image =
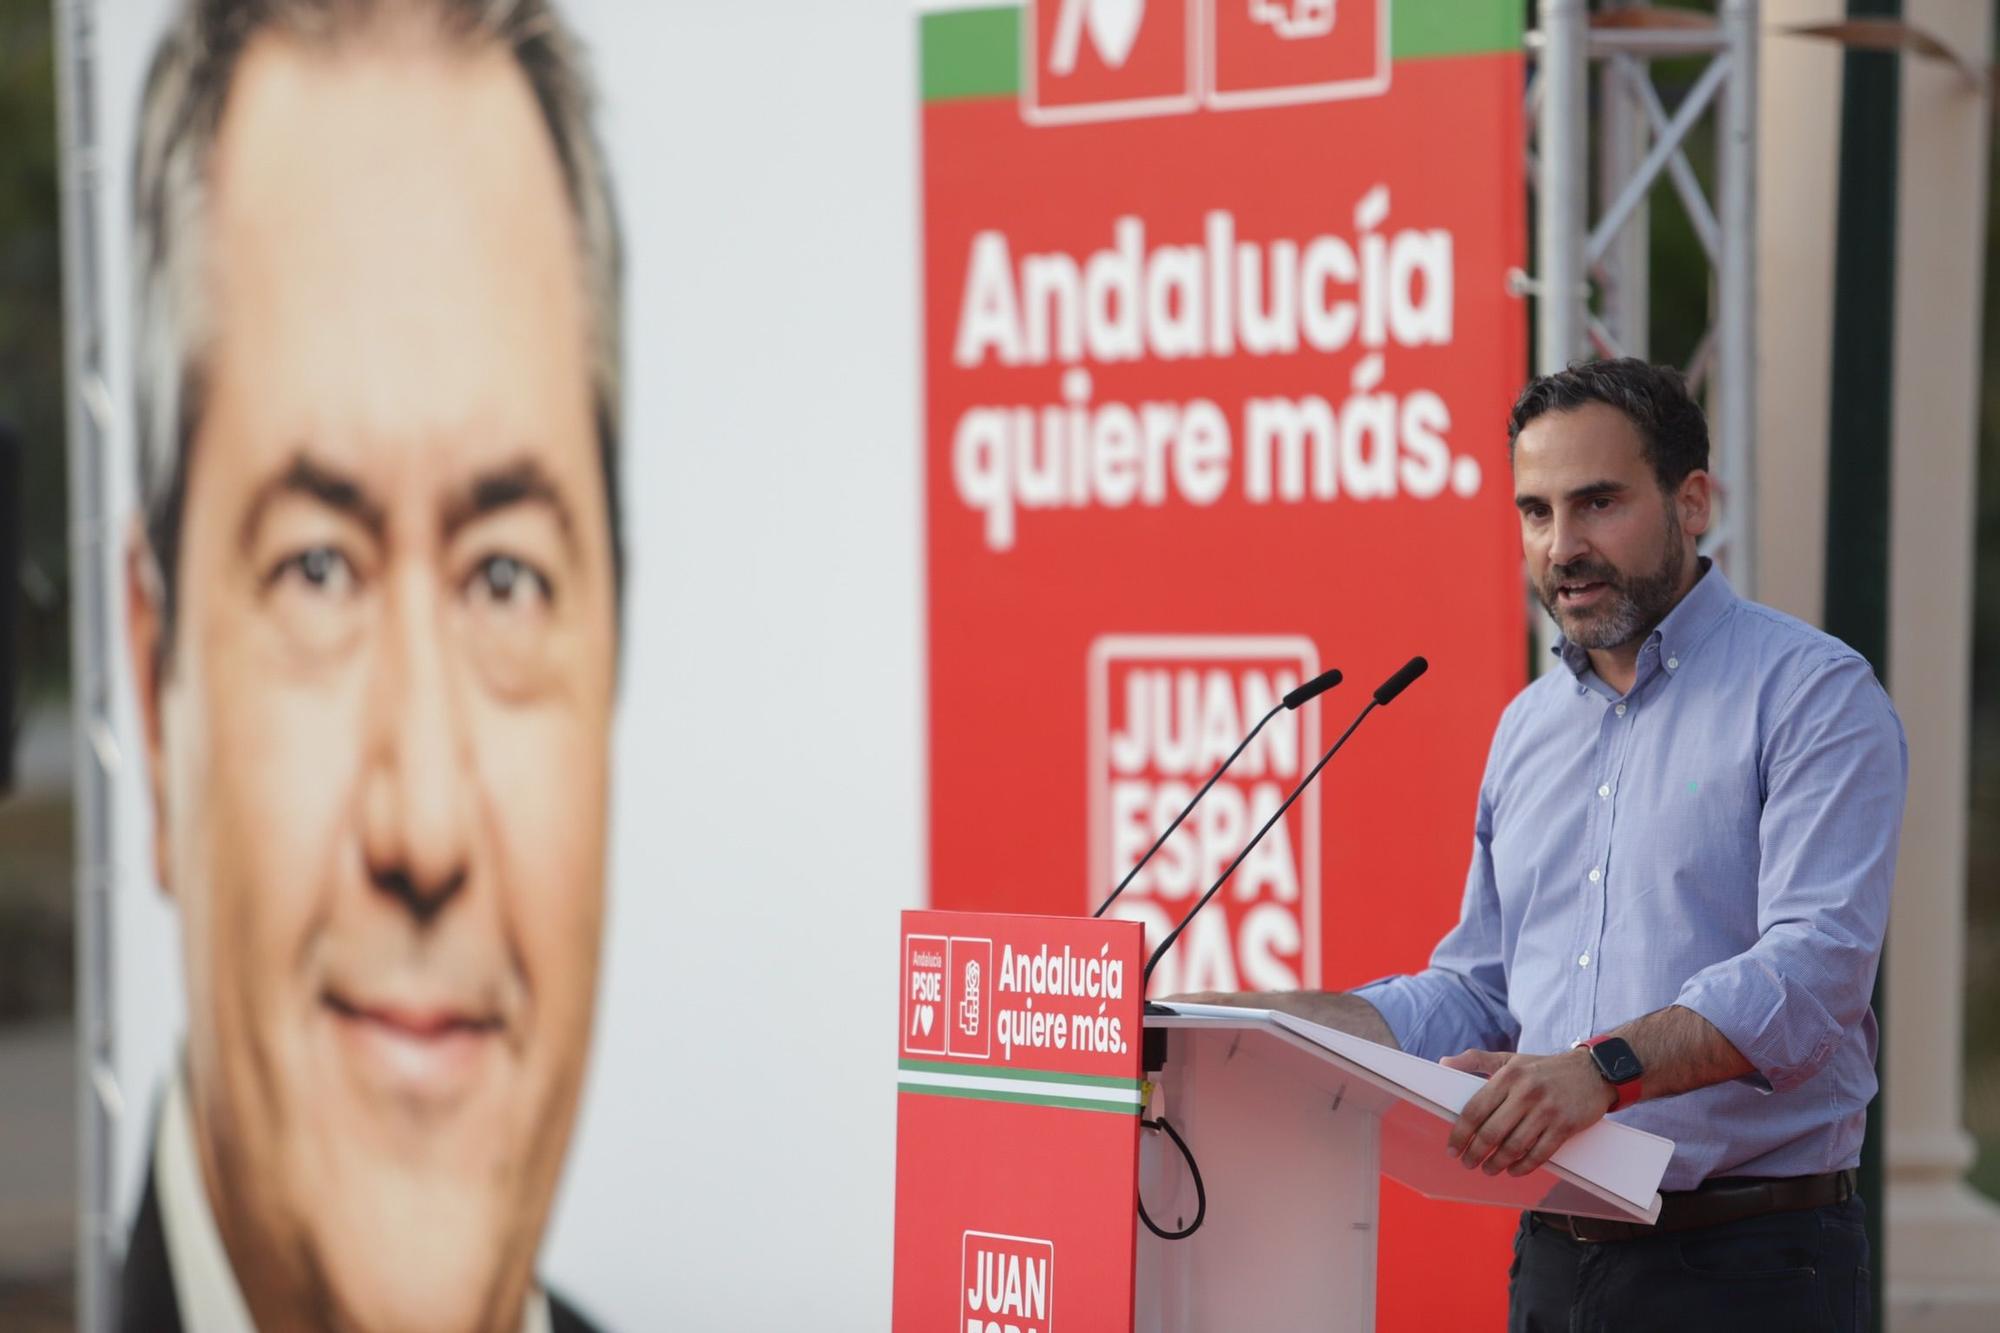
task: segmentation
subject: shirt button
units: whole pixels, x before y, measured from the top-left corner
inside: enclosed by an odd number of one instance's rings
[[[1586,953],[1579,956],[1578,963],[1580,967],[1588,967],[1590,963],[1590,955]]]
[[[1670,670],[1677,669],[1679,664],[1677,658],[1671,657],[1666,660],[1666,667]]]
[[[1601,877],[1601,868],[1594,867],[1589,873],[1588,878],[1590,882],[1595,883],[1600,881]]]
[[[1616,704],[1614,711],[1617,715],[1622,716],[1626,714],[1627,710],[1627,705],[1623,703]]]
[[[1602,798],[1608,798],[1611,790],[1608,785],[1601,785],[1598,790],[1598,795]]]

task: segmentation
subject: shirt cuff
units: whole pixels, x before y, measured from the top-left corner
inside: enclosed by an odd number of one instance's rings
[[[1421,1054],[1412,1043],[1421,1025],[1422,1007],[1421,999],[1408,976],[1392,975],[1351,989],[1350,993],[1376,1008],[1396,1039],[1399,1048],[1408,1053]]]
[[[1766,1092],[1783,1092],[1804,1083],[1818,1073],[1838,1044],[1839,1029],[1811,993],[1751,958],[1738,958],[1696,974],[1673,1002],[1697,1014],[1714,1026],[1754,1068],[1738,1080]]]

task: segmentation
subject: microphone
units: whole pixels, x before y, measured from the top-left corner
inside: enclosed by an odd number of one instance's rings
[[[1157,947],[1143,969],[1142,992],[1160,961],[1200,910],[1215,896],[1246,857],[1287,811],[1372,711],[1391,702],[1428,669],[1426,658],[1414,657],[1375,690],[1369,702],[1231,862],[1212,885]]]
[[[1286,694],[1281,701],[1283,708],[1294,710],[1340,683],[1343,679],[1341,671],[1331,669],[1302,684]],[[1275,714],[1275,708],[1266,718]]]
[[[1263,728],[1281,709],[1293,710],[1339,684],[1343,677],[1338,669],[1329,669],[1289,692],[1261,718],[1131,869],[1093,914],[1093,918],[1101,917],[1140,871],[1160,849],[1215,783],[1243,752]]]
[[[1373,692],[1374,703],[1379,706],[1385,706],[1391,702],[1411,684],[1428,670],[1428,662],[1423,656],[1415,656]]]

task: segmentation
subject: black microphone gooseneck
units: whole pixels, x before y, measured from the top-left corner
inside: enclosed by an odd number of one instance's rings
[[[1229,864],[1215,882],[1156,948],[1143,969],[1143,979],[1148,981],[1159,963],[1197,913],[1211,900],[1250,852],[1282,817],[1375,707],[1387,705],[1428,669],[1427,660],[1419,656],[1413,658],[1374,691],[1369,702],[1330,748],[1294,788],[1285,800]]]
[[[1249,853],[1283,815],[1344,744],[1371,711],[1392,701],[1428,669],[1428,662],[1420,656],[1413,658],[1374,691],[1369,702],[1339,738],[1290,793],[1284,802],[1237,855],[1211,887],[1165,938],[1146,963],[1143,974],[1142,991],[1162,958],[1198,912],[1219,890]],[[1142,1198],[1137,1200],[1139,1217],[1153,1234],[1168,1241],[1187,1239],[1203,1224],[1206,1211],[1205,1187],[1191,1151],[1185,1141],[1163,1115],[1152,1120],[1141,1119],[1141,1127],[1162,1131],[1168,1136],[1186,1161],[1198,1197],[1194,1221],[1171,1232],[1163,1229],[1147,1214]],[[1149,1073],[1164,1065],[1166,1054],[1164,1029],[1147,1029],[1145,1068]],[[1322,686],[1317,680],[1286,696],[1285,706],[1293,706],[1293,695],[1300,695],[1300,703],[1338,681],[1338,672],[1333,672],[1334,681]],[[1148,1002],[1145,1007],[1147,1014],[1168,1013],[1172,1011]],[[1264,720],[1275,714],[1275,708]]]
[[[1141,870],[1160,849],[1215,783],[1243,752],[1265,726],[1281,709],[1293,710],[1342,682],[1342,673],[1336,669],[1330,669],[1291,690],[1262,717],[1130,870],[1094,913],[1093,917],[1101,917]]]

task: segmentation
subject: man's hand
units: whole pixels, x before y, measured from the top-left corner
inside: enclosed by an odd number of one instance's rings
[[[1470,1050],[1442,1061],[1449,1068],[1489,1076],[1487,1084],[1469,1099],[1448,1137],[1449,1150],[1469,1168],[1481,1165],[1489,1176],[1504,1170],[1517,1177],[1540,1168],[1569,1138],[1602,1118],[1616,1101],[1616,1090],[1599,1074],[1587,1051],[1574,1050],[1557,1055],[1541,1056]]]
[[[1207,1004],[1276,1010],[1395,1049],[1401,1049],[1397,1038],[1377,1009],[1365,1000],[1347,993],[1311,991],[1217,992],[1181,993],[1164,998],[1163,1003]]]

